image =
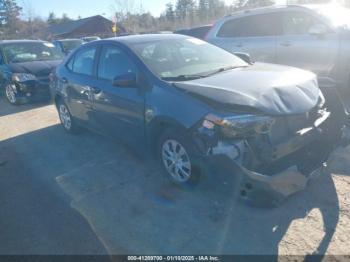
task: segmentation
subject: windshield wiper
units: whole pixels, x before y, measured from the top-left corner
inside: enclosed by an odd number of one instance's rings
[[[222,67],[218,69],[212,71],[206,74],[200,74],[184,75],[180,75],[173,77],[163,77],[160,79],[167,81],[186,81],[193,80],[201,78],[205,78],[219,73],[234,69],[243,67],[247,67],[245,66],[228,66],[226,67]]]
[[[172,77],[163,77],[160,79],[167,81],[186,81],[193,80],[205,77],[207,76],[203,75],[194,74],[192,75],[180,75]]]
[[[213,75],[227,71],[238,68],[247,67],[245,66],[228,66],[226,67],[222,67],[209,73],[204,76],[204,77],[208,77]]]

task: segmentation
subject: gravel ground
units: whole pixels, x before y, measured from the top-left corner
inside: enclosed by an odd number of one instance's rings
[[[4,198],[13,196],[3,194],[9,188],[18,188],[18,181],[12,181],[9,177],[21,174],[26,177],[25,183],[35,188],[40,187],[48,194],[54,194],[57,202],[63,201],[66,205],[53,207],[58,212],[64,208],[59,220],[52,223],[67,221],[66,226],[72,231],[72,226],[81,228],[74,235],[74,242],[81,242],[81,247],[75,253],[103,253],[104,247],[110,254],[132,253],[145,254],[191,254],[195,253],[218,254],[272,254],[305,256],[309,254],[350,255],[350,148],[340,148],[330,158],[329,173],[311,181],[306,189],[291,197],[278,208],[270,209],[261,209],[248,207],[236,201],[231,178],[228,174],[216,174],[203,180],[196,186],[183,189],[173,186],[157,171],[135,155],[132,151],[118,143],[88,132],[75,136],[67,135],[58,124],[57,113],[52,105],[33,105],[14,107],[0,100],[0,195]],[[51,227],[42,227],[34,233],[27,236],[26,248],[21,248],[21,239],[13,235],[0,237],[1,244],[0,253],[5,254],[23,253],[38,254],[65,253],[67,248],[52,241],[51,248],[44,248],[37,243],[49,236],[61,235],[60,230],[48,231]],[[19,199],[6,199],[16,206],[19,212],[12,212],[10,217],[4,217],[5,211],[0,211],[0,232],[4,231],[2,221],[6,221],[6,227],[20,227],[21,210],[26,210],[26,215],[30,217],[32,210]],[[53,217],[47,216],[37,218],[37,224],[45,224]],[[32,212],[41,208],[43,213],[49,210],[47,205],[36,205]],[[94,241],[103,248],[91,248]],[[34,191],[27,192],[29,198],[38,193]],[[76,212],[74,222],[68,212]],[[8,208],[1,199],[0,209]],[[33,221],[27,228],[36,227]],[[65,228],[64,222],[59,228]],[[90,241],[85,241],[87,234]],[[2,189],[6,185],[6,190]]]

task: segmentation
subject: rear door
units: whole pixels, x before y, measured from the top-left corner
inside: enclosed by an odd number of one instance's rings
[[[134,73],[138,79],[139,71],[130,54],[122,46],[111,44],[106,44],[102,47],[98,63],[98,69],[97,71],[98,81],[97,85],[101,92],[93,94],[94,105],[94,117],[95,121],[104,131],[112,136],[120,139],[137,148],[143,146],[144,138],[144,94],[141,90],[139,83],[131,86],[123,87],[118,87],[113,85],[113,81],[116,77],[124,75],[128,73]]]
[[[310,30],[313,26],[323,24],[321,25],[328,27],[324,23],[310,13],[302,11],[285,11],[281,13],[281,22],[283,29],[283,35],[278,37],[277,50],[277,63],[296,67],[312,71],[320,77],[327,76],[334,66],[336,61],[337,51],[337,43],[338,43],[336,34],[329,28],[329,32],[323,35],[313,35],[309,33]]]
[[[92,98],[93,88],[96,83],[95,71],[94,67],[97,50],[97,46],[92,46],[83,48],[76,53],[68,62],[66,66],[68,72],[58,80],[62,84],[66,86],[68,101],[67,101],[69,109],[72,114],[76,119],[84,124],[89,125],[93,124],[91,120],[92,106],[93,96]]]
[[[280,34],[280,26],[276,21],[276,13],[270,13],[268,14],[262,14],[246,16],[229,20],[224,23],[218,32],[214,43],[230,52],[242,52],[250,54],[252,61],[275,62],[276,58],[276,35]]]

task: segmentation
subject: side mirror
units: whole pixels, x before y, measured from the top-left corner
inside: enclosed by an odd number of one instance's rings
[[[136,84],[136,74],[134,73],[128,73],[121,75],[114,78],[113,82],[113,86],[118,87],[134,87]]]
[[[328,33],[328,29],[325,25],[321,24],[317,24],[313,26],[309,29],[309,34],[311,35],[320,36],[324,35]]]
[[[251,58],[249,54],[248,53],[236,52],[233,54],[235,55],[244,61],[249,64],[252,64]]]

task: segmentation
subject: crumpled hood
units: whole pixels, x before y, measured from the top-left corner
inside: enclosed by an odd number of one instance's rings
[[[9,64],[12,73],[29,73],[38,76],[47,76],[59,65],[61,61],[60,60],[57,60],[53,61],[38,61],[19,63],[15,63]]]
[[[318,86],[316,75],[310,72],[290,67],[261,63],[257,63],[249,67],[239,68],[214,75],[210,77],[189,81],[175,83],[175,86],[197,97],[202,97],[206,100],[212,101],[227,107],[231,106],[244,106],[256,109],[270,115],[280,115],[306,113],[316,106],[320,98],[321,92]]]

